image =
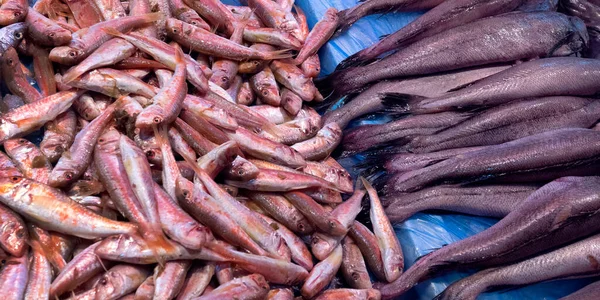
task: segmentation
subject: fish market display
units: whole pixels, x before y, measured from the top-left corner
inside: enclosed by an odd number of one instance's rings
[[[491,1],[447,0],[443,1],[367,1],[340,13],[339,32],[348,29],[357,19],[374,12],[412,10],[428,5],[432,8],[404,27],[343,60],[333,73],[317,80],[316,85],[327,98],[323,124],[337,124],[343,131],[343,138],[334,154],[354,159],[351,173],[367,177],[378,192],[389,221],[398,224],[423,211],[441,211],[498,218],[498,223],[470,237],[424,252],[396,278],[386,271],[385,252],[368,250],[368,245],[377,243],[381,250],[393,250],[361,223],[361,219],[354,222],[349,235],[353,241],[342,240],[342,273],[350,288],[377,289],[383,299],[411,298],[410,290],[419,283],[455,270],[479,270],[475,274],[453,283],[434,299],[477,299],[480,294],[502,288],[565,278],[597,276],[598,197],[600,157],[600,98],[600,63],[597,59],[600,3],[593,1],[549,0]],[[567,299],[591,299],[597,296],[598,284],[592,284],[571,295],[561,294]],[[320,233],[315,243],[322,249],[331,249],[341,242]],[[437,290],[445,278],[427,286],[427,294]],[[364,280],[365,269],[380,282],[374,283]],[[363,259],[356,259],[356,248],[363,252]],[[513,299],[502,293],[496,293],[493,297]],[[342,291],[333,289],[327,293],[343,295]],[[410,241],[411,245],[422,246],[423,241]]]
[[[331,38],[339,24],[338,10],[332,7],[311,31],[301,10],[291,1],[249,1],[247,6],[229,6],[217,1],[69,1],[41,0],[33,8],[19,0],[7,0],[0,7],[0,69],[7,95],[2,102],[0,120],[0,170],[0,254],[3,262],[0,271],[1,294],[19,299],[293,299],[295,293],[308,298],[326,298],[342,295],[380,300],[380,293],[371,286],[363,256],[377,254],[388,283],[399,277],[403,270],[403,253],[375,189],[367,182],[354,179],[331,155],[342,139],[342,129],[335,123],[322,124],[320,114],[308,104],[325,101],[312,80],[321,72],[317,51]],[[349,235],[367,197],[372,203],[372,229],[362,228],[360,234],[382,240],[381,246],[355,242]],[[329,290],[330,283],[337,280],[343,262],[348,278],[353,278],[353,262],[363,262],[361,283]],[[33,71],[25,67],[21,61],[33,60]],[[34,78],[40,90],[30,84]]]
[[[600,231],[600,113],[599,8],[597,1],[513,0],[368,0],[345,10],[329,6],[310,28],[305,13],[291,0],[250,0],[237,7],[217,0],[109,0],[38,0],[32,8],[24,0],[7,0],[0,2],[0,71],[3,97],[0,102],[0,290],[11,299],[395,299],[427,279],[458,269],[478,269],[477,273],[451,284],[437,299],[472,299],[495,287],[527,284],[555,279],[598,275],[598,235]],[[475,235],[436,249],[411,264],[393,226],[419,212],[431,210],[499,218],[499,222]],[[334,73],[321,79],[320,49],[362,17],[376,13],[428,10],[401,29],[342,61]],[[356,127],[355,118],[383,115],[386,121]],[[599,288],[593,284],[568,297],[588,297]],[[321,109],[344,97],[341,109]],[[347,156],[359,161],[345,170]]]

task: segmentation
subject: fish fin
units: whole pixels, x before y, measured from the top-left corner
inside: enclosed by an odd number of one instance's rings
[[[345,59],[343,60],[337,65],[335,70],[338,71],[346,69],[363,65],[363,61],[364,61],[361,57],[361,51],[358,52],[349,56]]]
[[[389,36],[391,35],[389,34],[384,34],[380,36],[379,35],[379,39],[380,41],[388,37]]]
[[[400,113],[407,113],[411,111],[413,106],[419,102],[428,98],[420,96],[415,95],[398,93],[383,93],[385,94],[380,94],[381,102],[384,107],[386,111]]]
[[[290,51],[289,49],[285,49],[281,50],[269,51],[265,53],[264,58],[266,60],[272,60],[285,59],[293,57],[293,55]]]
[[[163,13],[159,12],[154,12],[156,13],[149,13],[144,15],[143,18],[146,23],[150,23],[155,22],[159,20],[163,19],[166,17]]]
[[[106,33],[113,36],[125,39],[127,40],[127,36],[119,31],[111,27],[106,27],[101,29],[102,30]]]

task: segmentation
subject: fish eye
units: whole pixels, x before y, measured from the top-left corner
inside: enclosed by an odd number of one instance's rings
[[[162,122],[162,118],[158,117],[154,117],[153,120],[154,123],[158,124]]]
[[[154,152],[150,150],[149,150],[147,151],[146,152],[146,156],[151,158],[154,157]]]
[[[224,76],[224,77],[221,78],[222,82],[227,82],[228,80],[228,78]]]
[[[75,175],[71,172],[66,172],[65,175],[64,175],[67,180],[72,180],[74,176]]]
[[[25,144],[26,140],[24,139],[19,139],[18,142],[20,144]]]
[[[12,176],[14,177],[11,177],[11,181],[16,183],[17,182],[21,179],[20,178],[16,176]]]
[[[177,33],[179,31],[175,28],[173,28],[172,31],[173,33]]]
[[[71,57],[76,57],[77,55],[78,54],[74,51],[71,51],[67,54]]]
[[[243,176],[245,172],[244,171],[244,170],[239,170],[238,173],[238,175],[242,176],[242,174]]]
[[[198,26],[198,22],[196,21],[192,21],[191,24],[196,26],[197,24]]]
[[[186,199],[189,195],[189,191],[188,190],[184,190],[182,193],[182,194]]]
[[[21,16],[22,13],[19,11],[15,11],[14,14],[15,17],[17,17]]]
[[[262,92],[263,96],[267,96],[268,94],[268,90],[267,92],[266,90]]]
[[[54,34],[53,32],[49,34],[49,37],[54,37],[55,36],[55,32]]]
[[[21,32],[16,32],[14,35],[15,38],[18,39],[22,39],[23,37],[23,33]]]
[[[10,57],[7,61],[8,64],[11,65],[14,63],[13,59],[11,58]]]

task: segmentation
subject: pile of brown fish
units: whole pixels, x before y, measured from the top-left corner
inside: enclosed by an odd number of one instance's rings
[[[24,0],[5,0],[0,7],[0,59],[4,87],[11,91],[2,101],[0,125],[0,215],[0,255],[4,261],[0,276],[0,293],[10,299],[289,299],[299,296],[309,299],[380,299],[380,293],[373,288],[366,266],[382,281],[391,282],[399,277],[403,267],[403,253],[375,190],[363,178],[355,187],[349,173],[330,156],[343,137],[336,122],[322,126],[321,116],[304,102],[324,100],[311,80],[320,72],[317,50],[331,37],[338,25],[337,10],[331,8],[310,32],[303,12],[290,1],[250,0],[247,7],[225,5],[216,0],[182,1],[41,0],[31,9]],[[356,221],[366,194],[370,200],[370,228]],[[19,60],[28,57],[33,61],[33,74]],[[44,135],[39,144],[31,141],[33,133]],[[40,91],[30,85],[30,76],[36,79]]]
[[[402,222],[419,211],[438,210],[501,218],[497,224],[473,236],[438,249],[420,258],[392,283],[375,285],[386,300],[403,294],[423,280],[457,269],[479,268],[484,270],[453,284],[437,298],[455,300],[476,299],[480,293],[498,287],[521,285],[562,278],[594,276],[600,275],[598,264],[600,257],[600,171],[600,73],[599,46],[600,2],[594,0],[536,1],[510,0],[484,1],[472,0],[406,1],[369,1],[341,13],[341,30],[363,15],[382,10],[412,10],[429,6],[434,7],[405,27],[346,59],[334,73],[317,83],[332,100],[346,95],[345,105],[338,109],[327,112],[323,119],[324,124],[336,123],[344,129],[355,117],[384,112],[391,121],[377,125],[363,125],[346,130],[341,146],[343,155],[362,154],[365,159],[356,168],[386,195],[382,199],[391,223]],[[568,299],[597,299],[598,285],[592,285]]]

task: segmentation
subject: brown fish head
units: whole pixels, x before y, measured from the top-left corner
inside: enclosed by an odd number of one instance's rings
[[[57,28],[57,29],[50,32],[47,36],[48,44],[57,46],[64,45],[68,44],[71,40],[71,32],[63,28]]]
[[[12,73],[18,65],[19,61],[19,57],[17,52],[14,47],[9,47],[4,53],[2,57],[2,68],[3,72],[8,73]],[[7,77],[8,74],[3,75]]]
[[[70,163],[62,164],[62,167],[56,166],[52,171],[51,176],[48,180],[48,185],[55,187],[62,187],[69,186],[77,180],[75,173],[74,168],[72,168]],[[70,154],[68,152],[64,152],[63,157]]]
[[[143,110],[136,118],[135,126],[136,128],[145,129],[152,128],[153,125],[157,125],[161,124],[164,120],[163,115],[164,117],[164,111],[160,106],[156,105],[150,105]]]
[[[82,51],[69,46],[59,46],[61,47],[56,47],[51,50],[49,56],[50,60],[57,63],[65,65],[73,65],[79,62],[83,55]]]
[[[19,22],[23,20],[26,16],[28,10],[28,6],[24,6],[19,3],[15,1],[7,1],[2,7],[0,11],[0,25],[4,26]]]
[[[185,34],[189,34],[190,30],[192,29],[187,26],[189,28],[184,28],[185,23],[181,21],[174,18],[168,18],[165,24],[165,25],[168,35],[173,36],[181,35],[184,34],[184,30],[186,30]]]

